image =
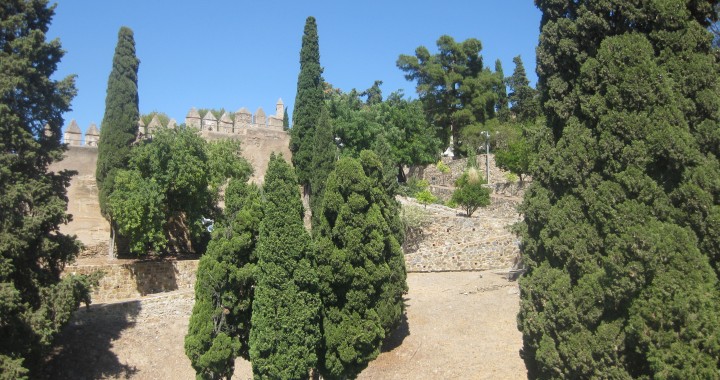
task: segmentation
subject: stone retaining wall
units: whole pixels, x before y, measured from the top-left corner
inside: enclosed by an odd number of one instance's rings
[[[422,226],[409,233],[405,245],[405,259],[408,272],[473,271],[500,269],[504,270],[512,267],[519,253],[517,237],[510,231],[509,226],[521,219],[515,210],[515,203],[503,200],[494,200],[490,206],[477,210],[471,218],[464,216],[457,210],[438,205],[430,205],[426,209],[407,201],[404,207],[415,207],[426,213],[425,222]]]
[[[92,294],[92,303],[100,303],[117,300],[137,298],[151,294],[180,290],[194,290],[198,260],[179,260],[177,261],[142,261],[123,263],[113,263],[89,265],[76,265],[66,267],[65,273],[74,274],[88,274],[98,271],[105,273],[100,281],[99,286]]]

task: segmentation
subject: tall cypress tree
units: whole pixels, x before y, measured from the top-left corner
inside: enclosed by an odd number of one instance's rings
[[[292,163],[296,169],[299,183],[307,188],[313,178],[313,156],[315,148],[313,144],[316,129],[319,123],[324,105],[323,82],[322,74],[323,70],[320,64],[320,56],[316,20],[312,16],[307,18],[304,30],[300,55],[300,72],[298,78],[297,89],[293,114],[293,125],[291,130],[290,149],[292,153]]]
[[[264,213],[256,250],[258,268],[252,312],[250,339],[250,357],[255,378],[262,379],[306,379],[317,362],[317,345],[320,339],[319,324],[321,303],[317,291],[317,274],[311,263],[312,250],[310,237],[303,224],[303,207],[298,189],[298,182],[292,167],[281,157],[272,154],[265,178],[263,207]]]
[[[320,363],[321,371],[326,378],[354,378],[379,354],[382,341],[400,322],[404,308],[402,296],[407,289],[404,259],[394,226],[396,222],[391,215],[397,215],[396,205],[385,190],[382,166],[378,157],[370,151],[362,151],[360,160],[347,157],[341,159],[328,179],[316,240],[318,251],[316,256],[323,307],[323,336]]]
[[[217,225],[207,251],[200,260],[195,288],[195,301],[185,341],[185,350],[199,379],[219,379],[230,378],[233,372],[235,359],[239,356],[249,360],[249,336],[254,283],[254,275],[257,259],[254,253],[262,214],[259,189],[254,185],[247,185],[244,179],[232,179],[225,193],[226,206],[224,220]]]
[[[506,81],[504,75],[504,71],[500,59],[495,60],[495,75],[499,78],[496,82],[497,103],[496,108],[496,112],[499,118],[503,120],[507,119],[508,107],[508,97],[506,85]]]
[[[707,27],[714,17],[713,7],[717,2],[669,1],[633,3],[621,1],[536,2],[543,13],[538,60],[538,70],[543,106],[554,141],[540,152],[538,169],[522,206],[525,220],[521,225],[523,258],[529,270],[521,282],[521,309],[518,320],[524,342],[523,353],[531,378],[717,378],[720,373],[720,297],[718,275],[720,244],[720,126],[719,67]]]
[[[327,110],[323,107],[320,120],[314,135],[313,144],[314,150],[312,160],[312,176],[310,181],[312,192],[310,200],[310,205],[312,213],[312,225],[314,226],[319,222],[315,216],[319,211],[324,193],[326,180],[332,170],[336,159],[337,149],[333,136],[332,128]]]
[[[108,198],[113,189],[114,171],[118,169],[126,168],[129,160],[131,144],[137,136],[139,116],[138,103],[138,75],[139,61],[135,53],[135,44],[132,29],[125,27],[121,27],[118,34],[118,40],[114,54],[112,68],[108,81],[105,105],[105,111],[101,125],[100,138],[98,145],[98,158],[96,172],[96,179],[99,191],[99,198],[101,211],[106,218],[112,219],[108,212]]]
[[[64,53],[58,40],[46,42],[45,37],[55,9],[42,0],[8,0],[0,5],[0,105],[0,209],[0,378],[15,379],[38,378],[36,371],[51,346],[54,337],[69,320],[81,301],[89,302],[88,278],[80,276],[60,277],[64,265],[77,255],[80,245],[75,239],[60,232],[58,226],[68,220],[66,191],[72,172],[48,172],[48,165],[61,159],[66,148],[62,143],[62,114],[70,110],[70,102],[76,93],[73,76],[58,81],[51,78]]]

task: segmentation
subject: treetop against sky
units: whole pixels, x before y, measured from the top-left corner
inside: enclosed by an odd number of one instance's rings
[[[406,81],[395,63],[400,54],[414,54],[414,49],[423,44],[434,53],[436,40],[445,33],[460,41],[473,37],[480,40],[485,64],[491,67],[499,58],[508,74],[513,69],[512,58],[521,54],[531,81],[535,82],[535,48],[538,41],[540,14],[531,1],[414,1],[385,2],[372,0],[356,3],[330,1],[296,2],[285,0],[270,3],[254,2],[213,1],[200,3],[186,0],[156,1],[91,2],[76,0],[57,0],[56,14],[48,32],[50,38],[59,37],[66,54],[59,65],[56,78],[76,73],[78,93],[64,119],[76,119],[83,132],[93,122],[99,126],[103,116],[105,93],[118,31],[121,26],[130,27],[134,32],[140,66],[138,82],[141,114],[159,110],[182,123],[189,108],[223,108],[233,111],[245,106],[254,113],[258,106],[271,113],[279,97],[292,111],[299,69],[299,53],[305,19],[311,15],[317,19],[321,58],[324,79],[343,91],[368,89],[375,80],[382,80],[385,95],[402,88],[407,96],[415,97],[415,83]]]

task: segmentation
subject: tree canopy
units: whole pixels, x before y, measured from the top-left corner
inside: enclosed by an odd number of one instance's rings
[[[185,341],[185,351],[200,379],[217,379],[230,378],[233,372],[235,359],[239,356],[249,360],[249,341],[252,301],[254,297],[255,275],[257,259],[254,251],[263,214],[259,187],[244,183],[248,178],[232,178],[226,192],[226,206],[223,217],[215,223],[215,228],[206,253],[200,259],[195,287],[195,301]]]
[[[64,265],[74,259],[81,246],[77,240],[60,232],[59,225],[68,222],[66,190],[73,172],[48,172],[48,165],[61,159],[66,147],[62,143],[62,113],[70,111],[70,103],[76,92],[73,75],[59,80],[51,79],[64,53],[58,40],[46,42],[46,35],[55,7],[49,7],[46,1],[13,0],[4,2],[0,8],[0,156],[0,280],[0,377],[10,379],[38,378],[44,355],[49,352],[55,336],[68,321],[81,302],[90,303],[89,288],[92,282],[88,277],[71,275],[60,278]]]
[[[112,68],[108,81],[104,115],[101,125],[98,147],[98,155],[96,177],[101,211],[106,218],[111,219],[108,210],[108,198],[113,189],[115,170],[126,168],[129,162],[131,145],[137,136],[139,116],[138,103],[138,75],[139,61],[135,53],[135,43],[132,29],[125,27],[121,27],[118,33],[118,40],[113,59]]]
[[[379,354],[382,340],[400,323],[404,308],[402,296],[407,290],[404,257],[397,237],[392,227],[398,214],[397,204],[384,190],[382,168],[378,157],[372,152],[362,151],[360,160],[347,157],[341,159],[328,179],[319,224],[315,233],[317,248],[316,261],[320,278],[320,290],[323,306],[321,357],[319,365],[324,376],[328,378],[354,378]]]
[[[311,182],[313,168],[312,164],[313,158],[315,130],[319,124],[324,104],[322,69],[320,62],[319,46],[316,20],[312,16],[307,18],[304,30],[300,55],[300,71],[298,77],[296,97],[294,105],[290,145],[293,166],[296,168],[299,181],[302,185],[307,185]]]
[[[318,280],[316,271],[312,264],[312,246],[310,237],[303,224],[304,211],[300,196],[297,178],[291,166],[282,157],[272,154],[265,178],[263,207],[264,213],[260,228],[256,252],[258,268],[252,310],[250,340],[250,357],[255,378],[262,379],[306,379],[317,363],[317,349],[320,338],[320,315],[321,305],[317,290]]]
[[[396,64],[405,74],[406,79],[417,82],[416,89],[429,121],[437,128],[438,135],[446,146],[452,136],[454,155],[459,155],[465,150],[461,148],[461,133],[464,128],[472,124],[481,124],[495,117],[500,98],[505,94],[502,74],[495,73],[485,66],[481,55],[482,45],[479,40],[472,38],[457,43],[451,36],[443,35],[437,41],[438,53],[432,55],[424,45],[417,48],[414,56],[401,54]]]
[[[717,59],[707,27],[714,19],[713,2],[668,1],[638,4],[618,1],[567,3],[536,1],[543,14],[537,60],[542,105],[552,137],[550,145],[539,153],[539,163],[521,209],[526,218],[520,226],[523,260],[529,269],[521,281],[521,308],[518,321],[524,340],[523,354],[531,378],[717,378],[719,360],[720,308],[718,286],[720,193],[719,136],[720,103]]]

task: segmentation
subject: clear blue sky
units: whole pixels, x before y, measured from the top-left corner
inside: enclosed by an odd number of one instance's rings
[[[493,68],[496,59],[501,59],[506,77],[512,73],[514,56],[521,55],[531,82],[535,83],[535,48],[538,42],[540,13],[529,0],[401,1],[339,1],[335,0],[291,1],[237,1],[139,0],[108,1],[102,0],[57,0],[56,14],[49,30],[49,38],[59,37],[66,53],[56,72],[57,78],[76,73],[78,94],[72,103],[73,110],[65,115],[66,125],[75,118],[83,131],[93,122],[100,126],[103,116],[107,82],[119,28],[126,25],[134,31],[137,55],[141,62],[139,70],[140,114],[156,111],[164,112],[181,123],[190,108],[223,108],[233,111],[246,106],[252,113],[259,107],[272,115],[279,97],[292,112],[299,68],[299,53],[305,20],[309,15],[317,18],[321,59],[325,80],[344,91],[367,89],[376,80],[382,80],[384,96],[402,88],[407,96],[416,97],[414,82],[407,82],[395,63],[400,54],[413,54],[417,47],[423,45],[435,52],[437,38],[445,33],[459,41],[472,37],[481,40],[485,65]]]

